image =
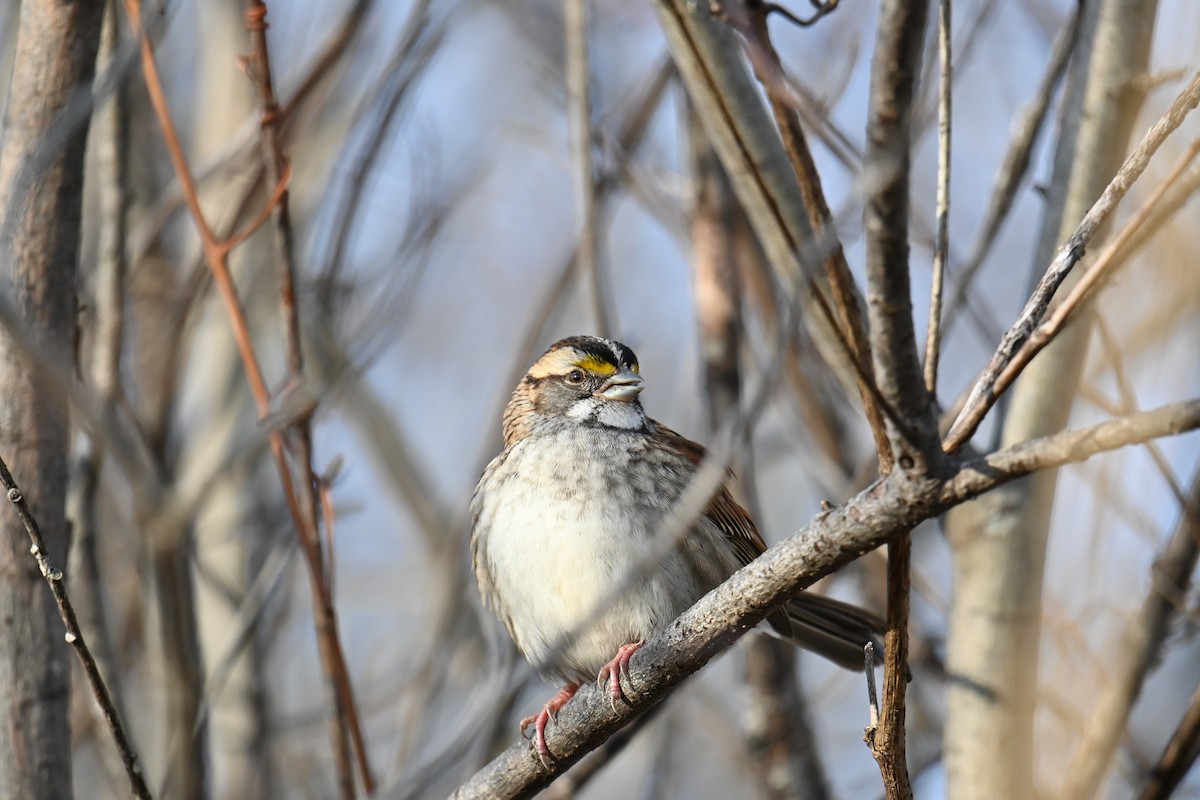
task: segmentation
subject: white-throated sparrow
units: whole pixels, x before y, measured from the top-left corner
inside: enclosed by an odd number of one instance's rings
[[[750,517],[724,486],[716,492],[681,542],[641,579],[612,599],[612,588],[645,557],[646,547],[690,482],[705,454],[704,448],[646,416],[638,396],[644,386],[635,354],[621,342],[579,335],[558,341],[532,366],[516,388],[503,416],[504,450],[486,467],[471,503],[473,567],[484,603],[503,621],[522,655],[544,675],[567,684],[539,713],[521,721],[521,730],[534,722],[537,751],[546,759],[545,726],[585,680],[607,681],[614,702],[622,696],[620,680],[634,651],[726,578],[765,551],[765,542]],[[778,633],[849,669],[862,669],[864,645],[884,629],[881,621],[868,611],[814,594],[802,593],[767,619]]]

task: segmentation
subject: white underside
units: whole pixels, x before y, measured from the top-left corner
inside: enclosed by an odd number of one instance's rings
[[[555,435],[531,438],[518,443],[499,466],[486,478],[501,490],[484,492],[477,527],[487,531],[481,569],[486,569],[495,592],[490,604],[508,623],[519,648],[542,673],[572,680],[592,677],[621,644],[650,638],[701,596],[706,589],[676,551],[613,597],[617,584],[637,568],[657,524],[675,499],[639,491],[633,482],[611,479],[627,468],[637,451],[620,448],[595,458],[563,459],[564,450],[578,452],[565,437],[594,437],[596,429],[579,429]]]

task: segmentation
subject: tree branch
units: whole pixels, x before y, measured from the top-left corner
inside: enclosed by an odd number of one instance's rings
[[[820,266],[831,243],[815,240],[793,168],[781,145],[779,135],[741,61],[733,33],[715,18],[708,4],[684,0],[654,0],[677,69],[740,202],[781,284],[805,306],[804,318],[822,355],[833,366],[843,386],[853,387],[863,371],[853,357],[854,350],[843,335],[828,297],[830,289]],[[898,424],[898,415],[883,409]]]
[[[943,442],[943,449],[952,453],[967,442],[1005,388],[998,384],[1001,375],[1040,322],[1059,286],[1082,257],[1087,246],[1101,225],[1111,214],[1134,182],[1140,177],[1154,154],[1169,135],[1181,125],[1184,119],[1200,102],[1200,72],[1196,72],[1160,120],[1151,128],[1080,222],[1047,269],[1014,325],[1005,334],[999,347],[972,388],[965,405]]]
[[[1182,781],[1200,754],[1200,687],[1198,687],[1192,697],[1187,711],[1171,739],[1164,749],[1157,763],[1151,771],[1149,779],[1138,796],[1138,800],[1168,800]]]
[[[1080,26],[1081,8],[1077,7],[1055,39],[1044,74],[1030,101],[1020,113],[1002,163],[998,170],[983,222],[967,256],[957,270],[955,286],[950,302],[946,305],[945,332],[949,332],[959,312],[964,308],[971,285],[1015,203],[1018,189],[1029,169],[1035,144],[1052,108],[1057,86],[1061,82],[1071,55],[1075,52]]]
[[[936,426],[929,395],[925,390],[914,332],[909,271],[909,180],[913,102],[928,11],[928,0],[884,0],[872,64],[867,136],[864,230],[866,238],[867,306],[875,378],[882,394],[906,424],[907,431],[892,423],[889,433],[896,459],[902,468],[926,472],[937,467]]]
[[[613,707],[607,694],[588,683],[560,713],[556,724],[547,729],[547,742],[557,757],[550,770],[543,766],[529,741],[520,741],[503,752],[451,795],[457,800],[529,797],[636,716],[663,701],[681,682],[751,629],[780,603],[869,551],[954,506],[1032,472],[1081,461],[1103,452],[1200,427],[1200,398],[1031,441],[961,465],[948,480],[921,479],[901,470],[875,483],[843,505],[821,514],[797,533],[773,547],[711,592],[633,655],[627,693],[630,704]]]
[[[936,225],[929,314],[924,363],[925,389],[930,398],[935,399],[937,395],[938,364],[941,346],[942,300],[944,280],[949,247],[949,218],[950,196],[952,82],[951,0],[938,0],[938,49],[940,66],[938,112],[938,177],[936,201]]]
[[[5,462],[0,458],[0,483],[6,492],[8,500],[14,505],[30,539],[30,552],[36,560],[41,574],[50,588],[66,631],[65,640],[75,651],[115,743],[131,785],[133,796],[140,799],[149,800],[151,795],[142,775],[137,756],[92,653],[88,647],[64,583],[64,574],[53,563],[39,525],[30,510],[23,494],[15,482]]]

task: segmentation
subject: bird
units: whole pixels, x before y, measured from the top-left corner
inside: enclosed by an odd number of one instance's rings
[[[678,543],[651,565],[643,565],[650,544],[707,455],[705,448],[646,415],[639,397],[645,386],[636,354],[626,345],[610,339],[577,334],[554,343],[520,379],[502,415],[503,449],[486,467],[471,499],[471,557],[482,601],[503,623],[520,653],[545,679],[561,681],[564,687],[535,714],[520,720],[523,735],[532,723],[535,750],[545,765],[551,757],[545,738],[546,727],[586,680],[606,685],[613,705],[623,699],[631,655],[713,588],[766,550],[765,541],[748,512],[736,502],[726,484],[719,487]],[[803,591],[767,616],[767,624],[779,635],[846,668],[863,670],[865,644],[878,641],[885,624],[866,609]],[[641,569],[635,581],[626,578]]]

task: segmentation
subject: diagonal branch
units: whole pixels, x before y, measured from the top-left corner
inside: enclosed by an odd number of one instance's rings
[[[870,486],[847,503],[821,514],[797,533],[775,546],[698,602],[633,656],[627,694],[632,705],[613,708],[606,693],[589,684],[583,687],[547,732],[547,740],[557,759],[551,771],[542,765],[530,743],[521,741],[504,751],[452,794],[454,800],[496,799],[529,797],[635,717],[664,700],[680,683],[750,630],[778,604],[865,553],[952,507],[1033,472],[1078,462],[1102,452],[1200,428],[1200,398],[1025,442],[963,464],[947,480],[917,479],[901,471]]]
[[[744,39],[750,63],[765,91],[787,155],[792,165],[811,228],[824,257],[822,262],[841,336],[848,344],[847,358],[852,361],[858,390],[875,443],[881,475],[890,472],[893,461],[892,450],[888,441],[882,402],[874,378],[870,346],[861,298],[845,255],[817,168],[801,124],[801,112],[805,99],[789,80],[781,60],[771,40],[767,22],[772,6],[753,7],[728,2],[723,7],[724,18]],[[822,7],[827,12],[836,6],[832,3]]]
[[[1138,796],[1138,800],[1168,800],[1185,777],[1200,755],[1200,686],[1192,695],[1187,711],[1150,774],[1148,781]]]
[[[1200,102],[1200,72],[1196,72],[1160,120],[1152,127],[1127,159],[1099,198],[1092,206],[1047,269],[1014,325],[1005,334],[997,350],[972,388],[964,407],[943,442],[943,449],[953,453],[967,442],[1005,389],[999,383],[1001,375],[1040,322],[1059,286],[1082,257],[1087,246],[1103,222],[1109,217],[1128,190],[1144,171],[1151,158],[1169,135],[1181,125],[1184,119]]]
[[[654,0],[678,72],[730,180],[735,193],[782,285],[799,298],[805,309],[804,320],[809,325],[822,356],[833,366],[843,386],[853,387],[858,380],[872,390],[875,381],[867,379],[853,347],[844,334],[829,298],[828,280],[819,267],[833,241],[816,240],[794,170],[780,142],[779,133],[741,61],[733,32],[713,16],[713,10],[706,4],[683,0]],[[903,426],[903,418],[878,397],[884,412],[896,426]],[[736,3],[725,7],[716,8],[723,16],[738,10]],[[861,306],[863,300],[855,294],[855,302]]]
[[[151,795],[142,775],[137,755],[123,725],[110,692],[101,675],[95,659],[85,640],[79,625],[74,607],[66,591],[63,573],[51,562],[40,527],[29,509],[23,494],[15,482],[4,461],[0,458],[0,484],[6,492],[7,498],[15,507],[30,538],[30,552],[37,561],[41,573],[50,588],[66,630],[65,640],[76,652],[114,741],[129,779],[133,796],[142,800],[148,800]]]

